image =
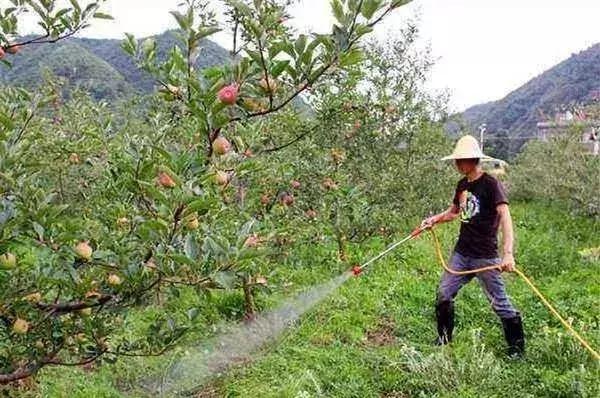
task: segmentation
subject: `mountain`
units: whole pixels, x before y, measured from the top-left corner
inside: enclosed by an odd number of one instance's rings
[[[499,101],[477,105],[468,109],[461,115],[468,128],[477,132],[477,127],[483,123],[487,123],[487,134],[494,135],[523,139],[516,142],[518,147],[523,143],[526,137],[534,135],[536,131],[536,123],[547,117],[553,117],[555,113],[575,104],[586,104],[598,99],[600,91],[600,44],[596,44],[588,49],[572,56],[559,64],[531,80]],[[449,129],[456,131],[458,124],[453,124]]]
[[[121,40],[78,38],[70,38],[52,45],[27,46],[18,54],[11,57],[12,68],[0,67],[0,83],[24,86],[28,88],[34,88],[41,82],[44,71],[48,70],[57,76],[67,79],[69,88],[80,87],[87,90],[97,99],[115,99],[131,93],[150,93],[155,85],[153,79],[137,67],[131,58],[120,48]],[[200,69],[228,63],[231,59],[228,51],[212,41],[204,40],[200,46],[200,55],[195,66]],[[156,40],[158,49],[157,53],[158,59],[164,59],[171,48],[178,43],[173,30],[151,37]]]

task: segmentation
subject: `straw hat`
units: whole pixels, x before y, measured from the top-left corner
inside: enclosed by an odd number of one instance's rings
[[[483,153],[476,138],[470,135],[465,135],[459,139],[456,145],[454,152],[450,155],[441,159],[444,160],[471,159],[475,158],[482,159],[492,159]]]

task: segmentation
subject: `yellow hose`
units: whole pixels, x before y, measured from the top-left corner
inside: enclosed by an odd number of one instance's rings
[[[589,351],[596,360],[600,360],[600,355],[591,346],[557,311],[524,273],[518,269],[514,270],[526,283],[540,299],[542,302],[550,311],[563,325],[566,329],[570,331],[579,342],[584,347]],[[450,268],[449,267],[443,257],[441,245],[432,227],[430,230],[432,236],[436,254],[441,265],[447,272],[456,275],[465,275],[478,273],[496,269],[501,270],[501,265],[487,266],[475,270],[463,271],[456,271]]]

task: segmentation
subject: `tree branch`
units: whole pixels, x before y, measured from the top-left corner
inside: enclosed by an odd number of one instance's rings
[[[260,38],[261,37],[257,37],[258,47],[260,56],[261,64],[264,73],[264,77],[267,88],[269,99],[269,108],[273,108],[273,93],[271,88],[271,84],[269,80],[269,73],[264,56],[262,42]]]
[[[260,154],[264,154],[262,153],[268,154],[276,152],[284,149],[296,143],[304,138],[313,132],[314,132],[314,129],[310,129],[304,133],[299,135],[290,141],[284,144],[272,148],[268,148],[261,151]]]
[[[17,43],[7,46],[7,49],[18,46],[23,46],[35,44],[55,43],[61,40],[63,40],[72,36],[79,32],[85,25],[85,23],[81,23],[68,33],[58,37],[51,39],[47,39],[51,36],[49,33],[43,36],[41,36],[19,43]],[[86,21],[81,21],[84,22]]]
[[[315,82],[328,70],[334,65],[337,60],[337,56],[333,61],[321,67],[321,69],[317,72],[312,80],[310,79],[298,89],[288,98],[280,104],[267,110],[249,114],[244,117],[238,116],[231,119],[228,123],[232,123],[238,121],[250,119],[255,117],[268,115],[277,112],[282,109],[286,106]]]
[[[58,303],[49,304],[45,303],[37,303],[36,306],[39,310],[48,311],[56,315],[60,315],[73,312],[84,309],[97,307],[105,304],[116,298],[112,295],[103,295],[97,299],[93,303],[82,301],[77,301]]]

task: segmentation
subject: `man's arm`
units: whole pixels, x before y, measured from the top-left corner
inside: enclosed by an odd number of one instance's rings
[[[459,215],[459,210],[456,205],[452,204],[447,210],[443,212],[427,218],[422,222],[421,227],[431,227],[437,224],[448,222],[455,220]]]
[[[515,263],[513,250],[514,240],[513,224],[508,204],[503,203],[497,206],[497,211],[500,218],[500,227],[503,239],[502,250],[502,267],[504,271],[511,272],[515,272]]]

